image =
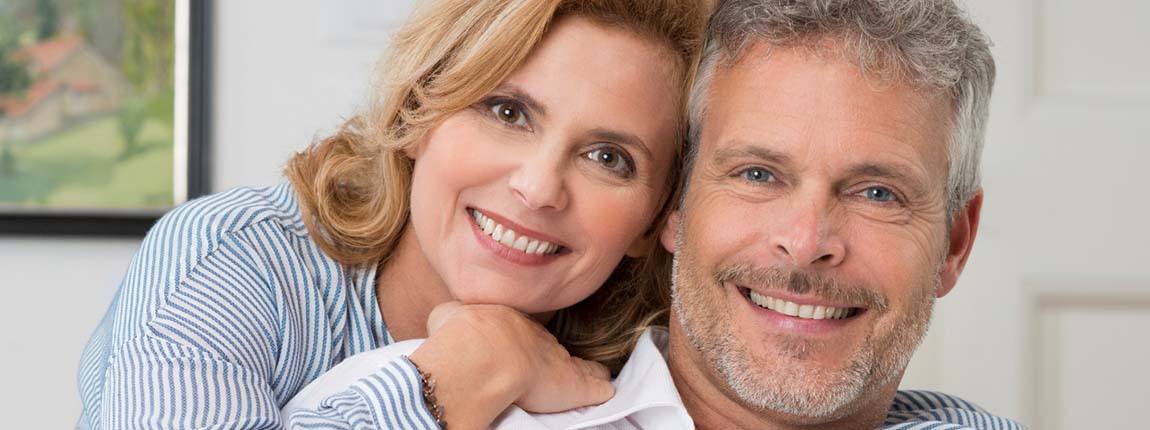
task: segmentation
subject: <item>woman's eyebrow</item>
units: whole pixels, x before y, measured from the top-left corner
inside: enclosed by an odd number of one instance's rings
[[[636,148],[641,152],[645,154],[646,158],[651,159],[655,159],[648,145],[640,138],[636,135],[630,133],[602,128],[595,128],[589,133],[595,140],[603,140],[618,143],[628,147]]]
[[[544,117],[547,115],[547,111],[543,103],[533,97],[526,91],[520,87],[510,83],[504,82],[495,88],[492,93],[500,93],[510,97],[524,104],[530,111],[534,112],[536,116]]]

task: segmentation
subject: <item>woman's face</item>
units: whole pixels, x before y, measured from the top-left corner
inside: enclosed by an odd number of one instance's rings
[[[668,191],[666,184],[675,153],[676,101],[676,66],[671,49],[628,31],[605,26],[582,17],[559,19],[525,62],[503,83],[476,105],[447,117],[409,153],[415,159],[410,218],[421,250],[454,296],[465,303],[502,303],[526,312],[544,312],[567,307],[588,296],[603,284],[625,254],[641,255],[652,239],[644,236]]]

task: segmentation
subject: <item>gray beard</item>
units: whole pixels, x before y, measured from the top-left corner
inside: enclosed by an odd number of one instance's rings
[[[870,392],[889,383],[901,375],[928,328],[935,294],[940,283],[939,270],[934,271],[933,285],[925,287],[897,326],[898,331],[884,339],[867,338],[858,350],[844,352],[851,355],[846,365],[837,369],[820,368],[804,364],[812,344],[807,340],[778,334],[773,339],[779,347],[779,357],[785,358],[786,367],[754,355],[732,333],[731,322],[715,297],[722,297],[714,290],[723,287],[705,282],[713,277],[699,277],[694,268],[682,266],[684,258],[690,266],[693,258],[682,239],[681,225],[672,272],[672,309],[689,342],[743,405],[753,409],[775,412],[817,421],[828,421],[843,418],[855,412],[865,404],[864,397]]]

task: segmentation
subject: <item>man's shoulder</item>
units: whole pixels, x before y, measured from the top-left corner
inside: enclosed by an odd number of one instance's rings
[[[882,428],[888,430],[904,430],[928,428],[937,429],[1019,430],[1024,428],[1021,424],[1009,419],[995,415],[980,406],[956,396],[931,391],[915,390],[903,390],[896,393]]]

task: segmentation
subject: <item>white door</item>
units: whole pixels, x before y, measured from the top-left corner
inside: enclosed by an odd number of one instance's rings
[[[929,387],[963,396],[999,413],[1015,417],[1034,429],[1147,428],[1143,417],[1150,407],[1150,184],[1150,50],[1150,3],[1125,0],[971,0],[966,4],[971,14],[993,40],[998,73],[983,164],[986,196],[981,227],[969,264],[955,291],[939,301],[933,329],[904,381],[903,387]]]

